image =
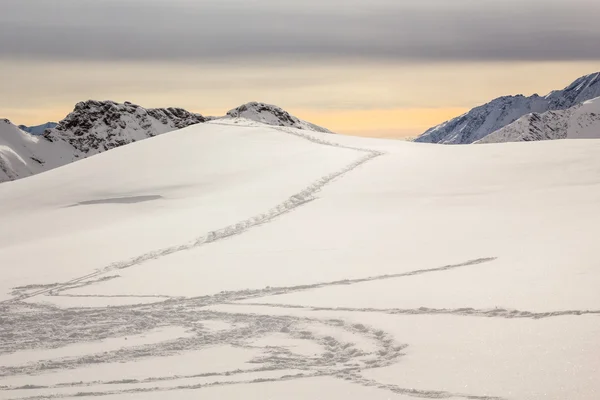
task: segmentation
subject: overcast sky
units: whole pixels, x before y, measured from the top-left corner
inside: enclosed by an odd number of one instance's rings
[[[97,94],[97,86],[104,88],[120,80],[106,72],[106,68],[118,74],[121,68],[132,65],[177,75],[180,68],[196,68],[197,73],[210,70],[209,66],[220,65],[217,72],[225,73],[234,85],[247,78],[239,69],[245,66],[276,65],[280,80],[293,82],[292,87],[302,88],[301,80],[309,83],[321,75],[314,69],[320,65],[344,69],[344,63],[364,72],[353,75],[352,81],[377,74],[378,65],[395,65],[404,72],[438,65],[442,69],[448,64],[471,66],[475,64],[497,65],[499,70],[502,65],[543,64],[548,72],[549,64],[574,66],[573,73],[584,70],[576,65],[600,65],[600,0],[209,0],[0,0],[0,64],[6,70],[19,66],[33,71],[46,65],[60,65],[76,75],[104,68],[87,90],[84,83],[77,95],[87,99]],[[393,88],[408,91],[388,104],[386,108],[423,107],[423,104],[410,104],[412,87]],[[42,106],[20,94],[10,109]],[[220,89],[198,83],[193,87],[199,97]],[[129,84],[132,96],[137,96],[140,89],[133,74]],[[36,88],[44,99],[48,97],[47,87],[36,78]],[[464,101],[447,99],[446,107],[465,107]],[[347,109],[347,103],[336,104],[334,95],[327,108]],[[555,86],[562,84],[578,76],[557,76]],[[32,90],[30,80],[17,82],[23,91]],[[174,91],[186,83],[170,80]],[[255,100],[251,86],[244,95]],[[15,81],[3,73],[2,79],[15,85]],[[302,107],[311,100],[303,92]],[[311,74],[301,74],[308,64],[311,68]],[[456,92],[451,84],[444,93]],[[0,107],[7,108],[7,94]],[[209,98],[201,105],[211,108]],[[168,99],[170,93],[158,87]],[[526,86],[522,91],[537,90]],[[323,104],[319,97],[313,103]],[[48,84],[54,92],[55,83]],[[463,83],[470,81],[465,74]],[[538,86],[546,88],[550,82]]]

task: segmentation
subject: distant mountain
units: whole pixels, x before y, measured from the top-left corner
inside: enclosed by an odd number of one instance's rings
[[[23,127],[35,133],[44,128],[42,135],[30,133],[6,120],[0,120],[0,182],[17,179],[43,172],[92,155],[120,146],[206,121],[203,116],[178,108],[165,108],[147,109],[128,102],[121,104],[110,101],[98,101],[90,100],[77,104],[71,114],[57,124],[37,127]]]
[[[565,110],[549,111],[541,114],[533,113],[522,117],[513,123],[483,138],[475,143],[489,143],[512,142],[564,139],[595,138],[600,138],[600,97],[576,105]]]
[[[269,125],[295,128],[304,130],[308,130],[327,133],[333,133],[325,128],[324,128],[298,118],[290,114],[286,111],[277,106],[256,102],[250,102],[229,111],[224,118],[243,118]]]
[[[64,165],[73,161],[77,158],[73,148],[65,142],[54,142],[38,135],[33,135],[20,129],[16,126],[6,119],[0,119],[0,182],[22,178]]]
[[[46,129],[50,129],[55,128],[58,124],[54,122],[47,122],[47,123],[35,126],[31,126],[19,125],[18,128],[26,132],[30,133],[34,135],[43,135]]]
[[[567,109],[577,104],[600,96],[600,73],[594,73],[580,78],[562,90],[553,91],[544,97],[535,94],[529,98],[522,95],[512,96],[506,96],[495,99],[488,103],[471,110],[467,113],[429,129],[415,140],[417,142],[451,144],[469,144],[475,142],[500,129],[514,122],[526,114]]]
[[[44,136],[50,140],[64,140],[70,144],[82,155],[88,156],[137,141],[206,121],[202,115],[189,112],[180,108],[153,108],[147,109],[129,102],[122,104],[111,101],[98,101],[90,100],[77,104],[72,112],[54,128],[47,130]]]

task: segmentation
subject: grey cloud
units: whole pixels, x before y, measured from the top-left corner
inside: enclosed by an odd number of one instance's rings
[[[0,58],[96,60],[186,61],[207,60],[234,60],[252,57],[339,57],[384,59],[408,61],[525,60],[600,60],[600,25],[596,22],[600,11],[600,2],[593,0],[307,0],[300,1],[264,0],[3,0],[0,15]]]

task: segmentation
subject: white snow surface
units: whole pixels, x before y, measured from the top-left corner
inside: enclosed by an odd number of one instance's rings
[[[480,106],[476,107],[462,115],[431,128],[417,138],[415,142],[450,144],[468,144],[476,142],[512,123],[525,115],[533,113],[543,113],[547,111],[564,110],[586,101],[600,96],[600,72],[581,77],[562,90],[556,90],[543,97],[536,94],[529,97],[521,95],[500,97]],[[550,131],[529,136],[532,138],[540,135],[543,141],[544,135],[553,136]]]
[[[600,97],[578,104],[566,110],[549,111],[541,114],[533,113],[522,117],[513,123],[483,138],[475,143],[494,143],[528,141],[564,139],[600,138]]]
[[[600,140],[588,139],[495,144],[486,146],[446,146],[353,137],[264,124],[238,117],[200,124],[109,151],[38,175],[0,185],[0,399],[73,398],[138,399],[237,398],[344,399],[597,399],[600,395],[600,293],[600,256],[598,252],[600,185]]]

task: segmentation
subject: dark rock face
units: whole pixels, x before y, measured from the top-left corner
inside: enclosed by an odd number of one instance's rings
[[[45,130],[44,136],[49,140],[54,141],[58,138],[66,141],[83,154],[94,154],[150,137],[206,121],[202,115],[189,112],[179,108],[168,108],[146,109],[138,105],[128,102],[122,104],[110,101],[98,101],[90,100],[77,104],[72,112],[54,128]]]

